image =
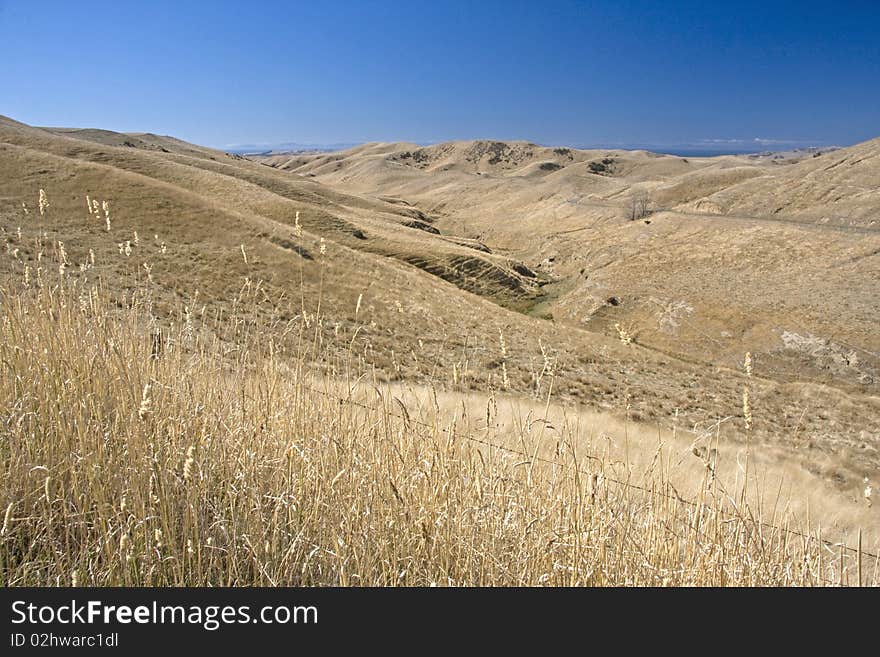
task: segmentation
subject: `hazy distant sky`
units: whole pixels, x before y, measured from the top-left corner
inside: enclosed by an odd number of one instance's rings
[[[880,1],[794,2],[643,2],[612,0],[601,2],[463,2],[203,1],[71,1],[0,0],[0,113],[31,124],[158,132],[213,146],[289,142],[434,141],[477,138],[526,139],[546,144],[611,145],[717,144],[720,149],[755,144],[770,148],[778,142],[845,145],[880,135]]]

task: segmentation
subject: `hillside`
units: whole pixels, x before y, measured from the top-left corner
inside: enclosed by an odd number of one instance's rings
[[[814,380],[870,394],[877,393],[880,340],[876,331],[878,263],[880,200],[878,185],[880,139],[782,165],[773,160],[737,156],[685,158],[640,152],[550,149],[522,143],[458,142],[416,149],[399,145],[370,145],[330,155],[268,158],[264,163],[318,180],[330,186],[414,206],[433,216],[440,231],[471,237],[523,262],[553,281],[535,312],[567,325],[614,337],[616,323],[625,324],[640,344],[688,358],[732,368],[745,350],[754,352],[762,374],[788,380]],[[633,198],[644,198],[652,215],[635,222],[629,220]]]
[[[260,285],[271,302],[252,311],[312,330],[323,347],[315,365],[319,372],[350,353],[379,382],[434,386],[455,393],[484,392],[542,398],[550,392],[566,409],[606,411],[648,428],[711,431],[714,425],[725,444],[751,446],[860,505],[864,479],[880,466],[880,400],[878,396],[878,236],[871,222],[876,191],[867,190],[856,208],[820,190],[864,183],[862,167],[872,166],[871,143],[782,167],[737,157],[687,159],[641,152],[548,149],[525,143],[471,142],[422,148],[406,144],[365,145],[345,152],[252,160],[154,135],[33,127],[5,119],[0,120],[0,227],[7,245],[0,272],[5,279],[57,268],[61,261],[87,280],[98,276],[122,293],[137,274],[154,288],[156,323],[180,322],[181,304],[198,318],[244,316],[233,301],[244,287]],[[818,191],[799,200],[810,209],[773,213],[769,191],[745,214],[708,212],[703,208],[743,186],[759,191],[803,180],[807,173]],[[629,198],[636,192],[650,195],[657,211],[641,221],[628,221]],[[754,428],[746,433],[741,400],[746,383],[750,387]],[[86,209],[86,198],[109,202],[110,223]],[[741,364],[746,351],[752,352],[755,373],[748,379]],[[832,208],[843,221],[818,221],[822,208]],[[42,217],[36,205],[40,188],[50,204]]]

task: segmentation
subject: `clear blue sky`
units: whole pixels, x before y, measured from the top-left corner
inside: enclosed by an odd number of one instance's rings
[[[467,2],[203,1],[90,2],[86,1],[0,0],[0,113],[28,123],[163,133],[212,146],[296,141],[314,143],[406,140],[421,142],[476,138],[525,139],[548,144],[713,144],[795,142],[849,144],[880,135],[880,1],[852,2],[659,2],[612,0],[601,2]]]

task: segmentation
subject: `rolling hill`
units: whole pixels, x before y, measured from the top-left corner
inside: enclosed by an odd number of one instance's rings
[[[717,425],[721,436],[735,446],[745,440],[742,389],[752,387],[753,445],[785,459],[858,499],[862,480],[880,466],[880,335],[877,330],[880,238],[876,141],[783,165],[741,157],[685,158],[642,152],[546,148],[522,142],[460,142],[424,147],[407,144],[369,144],[340,152],[246,158],[152,134],[32,127],[4,118],[0,120],[0,228],[6,243],[0,274],[8,278],[64,260],[72,271],[125,289],[132,276],[148,277],[156,292],[155,321],[172,322],[181,303],[202,316],[241,313],[231,301],[243,285],[259,283],[290,323],[309,323],[322,312],[316,334],[331,353],[352,354],[378,381],[437,385],[456,392],[495,390],[502,394],[544,397],[551,379],[555,398],[572,408],[597,408],[645,425],[701,430]],[[648,197],[652,213],[633,222],[628,214],[633,196]],[[109,201],[109,220],[86,209],[88,200]],[[753,354],[754,374],[749,379],[741,367],[745,352]],[[41,216],[37,206],[38,190],[44,189],[50,205]]]

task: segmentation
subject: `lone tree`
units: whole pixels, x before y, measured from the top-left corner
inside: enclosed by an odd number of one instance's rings
[[[646,194],[638,193],[631,196],[628,216],[631,221],[635,221],[649,216],[652,212],[650,205],[650,199]]]

